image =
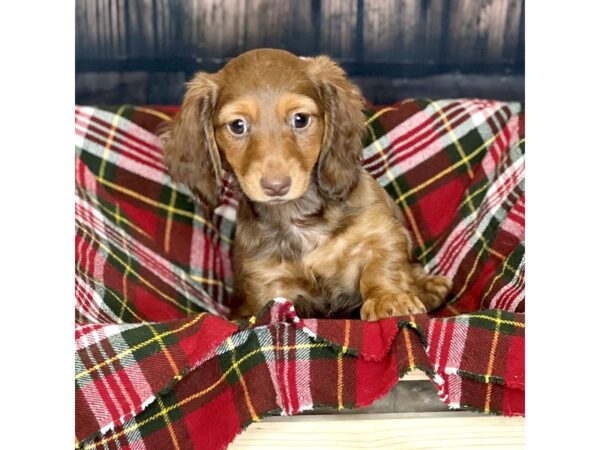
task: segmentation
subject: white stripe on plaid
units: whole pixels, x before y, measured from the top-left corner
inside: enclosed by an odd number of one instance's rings
[[[263,355],[267,365],[276,396],[276,403],[282,410],[282,415],[285,415],[284,393],[282,391],[282,385],[278,381],[278,376],[277,372],[278,368],[278,363],[274,354],[274,350],[270,349],[274,344],[272,333],[258,333],[257,335],[261,348],[269,348],[269,350],[263,350]]]
[[[458,316],[454,321],[450,338],[450,349],[448,353],[445,369],[446,373],[454,373],[460,366],[462,358],[464,354],[464,347],[466,342],[469,326],[469,318],[464,316]]]
[[[314,409],[313,401],[311,393],[310,376],[311,363],[310,362],[310,348],[300,348],[295,350],[296,352],[296,357],[295,366],[296,372],[295,376],[296,382],[296,390],[298,402],[298,412]],[[302,343],[307,342],[311,342],[307,335],[306,340],[302,339]],[[303,336],[302,334],[298,333],[298,335]]]
[[[149,157],[144,153],[136,152],[132,144],[128,141],[124,144],[117,139],[113,138],[109,147],[110,151],[109,158],[112,156],[113,160],[109,159],[108,160],[115,163],[123,161],[120,165],[124,167],[132,167],[136,168],[143,167],[147,167],[153,169],[158,172],[164,171],[164,166],[161,160]],[[107,138],[97,131],[97,123],[85,123],[77,116],[75,130],[77,135],[85,136],[87,140],[92,139],[102,141]],[[125,129],[119,127],[114,129],[120,132],[126,131]],[[90,143],[102,147],[102,144]],[[107,133],[111,132],[107,127]],[[117,136],[125,139],[127,137]]]
[[[281,415],[288,415],[298,412],[291,406],[298,402],[300,411],[309,409],[313,406],[309,383],[310,359],[310,348],[299,348],[292,350],[283,350],[283,361],[276,355],[276,351],[272,347],[277,344],[274,340],[275,334],[283,338],[283,346],[289,345],[290,332],[294,337],[295,346],[304,346],[313,342],[305,333],[299,331],[294,325],[279,323],[274,334],[266,327],[258,327],[253,330],[257,337],[261,346],[263,355],[266,361],[270,376],[276,395],[276,401],[281,410]],[[289,386],[290,365],[295,367],[296,386]],[[295,361],[290,364],[289,351],[295,351]],[[283,368],[283,378],[279,373]]]
[[[152,145],[162,148],[162,143],[158,137],[124,118],[120,118],[118,125],[113,132],[115,137],[112,141],[110,148],[92,141],[87,137],[94,136],[102,142],[106,142],[106,138],[101,136],[89,129],[90,125],[96,125],[89,122],[92,116],[97,118],[107,123],[113,123],[114,114],[94,108],[85,108],[85,111],[76,113],[76,123],[77,147],[85,151],[133,173],[162,185],[167,183],[167,177],[162,161],[159,161],[142,156],[137,153],[134,155],[144,160],[139,161],[131,157],[129,152],[136,152],[131,148],[130,139],[124,133],[137,135],[139,139]],[[191,195],[187,188],[177,185],[177,190],[186,195]],[[128,143],[122,145],[117,138]]]
[[[448,387],[448,405],[450,409],[461,409],[462,391],[462,377],[456,374],[447,374],[446,377],[446,384]]]
[[[98,371],[94,375],[86,374],[76,380],[79,392],[83,394],[99,423],[121,424],[139,411],[139,405],[128,393],[133,392],[140,398],[148,398],[154,395],[143,373],[131,353],[124,353],[119,359],[119,364],[123,366],[125,370],[116,370],[113,364],[104,365],[102,371]],[[109,338],[110,344],[117,354],[130,348],[119,333]],[[76,354],[76,373],[85,373],[85,367]],[[95,348],[99,350],[103,360],[107,360],[110,356],[106,354],[102,345],[96,345]],[[93,363],[100,363],[87,348],[85,353]],[[124,385],[124,381],[133,386],[134,390],[126,389]]]
[[[119,335],[125,331],[145,326],[145,323],[138,323],[111,325],[93,323],[91,324],[81,324],[76,326],[76,350],[81,350],[82,349],[98,343],[102,340],[111,338],[112,336]]]
[[[518,111],[512,111],[513,115],[503,127],[493,116],[489,118],[494,124],[497,129],[503,129],[496,140],[490,146],[483,159],[481,165],[486,175],[489,179],[493,178],[495,173],[498,169],[498,163],[506,153],[506,149],[509,148],[509,155],[514,155],[513,147],[518,146],[519,136],[519,120]]]
[[[454,319],[444,319],[433,322],[427,334],[427,353],[432,361],[435,370],[437,373],[442,366],[445,374],[455,373],[460,366],[466,341],[469,324],[468,317],[458,316]],[[443,347],[449,347],[449,351],[444,351]],[[446,355],[445,359],[440,358],[442,354]]]
[[[122,322],[120,318],[107,306],[100,294],[79,276],[75,275],[76,309],[76,313],[80,315],[78,322],[115,323]]]
[[[494,309],[500,309],[514,312],[517,308],[525,299],[524,282],[525,258],[522,258],[513,277],[510,282],[502,287],[491,300],[490,303],[489,308]]]
[[[280,415],[288,415],[293,413],[292,395],[289,383],[289,374],[290,354],[290,350],[282,351],[283,355],[283,360],[278,363],[283,366],[283,379],[278,379],[279,382],[284,395],[285,403],[285,407]],[[295,334],[295,330],[289,330],[290,326],[286,325],[286,326],[278,328],[283,336],[283,346],[287,348],[290,344],[290,331]]]
[[[435,371],[438,372],[440,367],[441,361],[441,355],[443,346],[444,346],[447,333],[446,334],[447,321],[437,321],[432,323],[428,330],[427,337],[427,346],[426,351],[432,362]],[[434,332],[438,328],[440,328],[439,333],[440,338],[435,341],[435,345],[432,345],[433,338]],[[435,352],[435,355],[431,354]]]
[[[119,120],[127,120],[130,124],[127,131],[128,135],[134,138],[136,142],[127,143],[130,145],[135,145],[141,154],[145,154],[150,158],[158,161],[162,159],[161,145],[156,144],[161,141],[154,135],[155,139],[150,140],[146,140],[148,132],[143,128],[123,117]],[[108,134],[111,130],[112,125],[115,113],[88,106],[75,106],[76,116],[83,124],[87,125],[92,123],[97,128]]]
[[[92,233],[94,237],[104,244],[116,247],[140,264],[149,268],[156,276],[179,292],[186,300],[216,314],[225,314],[224,307],[217,305],[198,283],[191,279],[190,275],[168,260],[145,246],[139,241],[126,234],[127,246],[121,244],[123,239],[122,228],[116,226],[110,221],[93,205],[81,197],[76,197],[76,222],[79,223]],[[82,267],[86,267],[85,262],[78,262]],[[201,230],[193,230],[199,234],[203,234]],[[99,251],[104,250],[100,246]],[[96,264],[96,269],[100,268]]]
[[[384,186],[390,182],[390,174],[381,168],[375,170],[374,166],[381,163],[383,158],[387,159],[391,173],[395,178],[408,171],[449,146],[454,146],[454,139],[459,139],[476,128],[484,140],[491,138],[493,133],[485,121],[491,116],[505,106],[515,110],[519,108],[518,104],[491,103],[483,106],[482,102],[470,101],[458,102],[450,100],[446,100],[436,103],[442,109],[448,108],[446,115],[460,109],[460,114],[449,121],[452,127],[452,135],[448,131],[443,120],[436,111],[435,105],[429,105],[422,111],[416,114],[394,128],[364,149],[363,156],[366,163],[365,168]],[[415,133],[415,129],[428,121],[432,123]],[[380,153],[378,148],[384,148],[385,156]],[[398,141],[391,147],[393,141]]]
[[[524,179],[524,158],[522,157],[516,160],[497,177],[489,188],[481,205],[461,221],[452,231],[442,246],[435,255],[426,265],[429,270],[444,274],[450,278],[454,277],[462,261],[475,244],[480,242],[481,237],[491,221],[495,219],[501,222],[506,216],[508,211],[502,206],[517,187],[522,186]]]
[[[184,195],[193,197],[189,189],[184,185],[172,182],[164,167],[162,149],[162,141],[155,135],[125,118],[121,117],[116,128],[113,131],[115,137],[111,144],[111,148],[93,142],[85,137],[94,136],[103,142],[107,139],[88,128],[92,125],[101,128],[107,133],[111,131],[110,127],[102,126],[95,122],[92,123],[92,117],[96,118],[107,124],[113,123],[114,114],[91,107],[76,107],[76,147],[78,151],[85,151],[98,157],[104,159],[132,173],[162,185],[166,185]],[[215,214],[221,216],[231,222],[235,221],[237,206],[237,202],[230,188],[231,184],[231,175],[226,174],[224,178],[224,205],[215,210]],[[138,143],[134,144],[143,149],[143,153],[131,143],[131,139],[124,133],[134,136],[146,144],[141,147]],[[144,161],[138,161],[127,155],[134,155]],[[125,144],[115,141],[118,139],[124,140]]]
[[[501,224],[500,228],[510,233],[523,242],[524,237],[525,225],[525,217],[524,213],[525,209],[524,202],[524,193],[516,203],[511,210],[509,215]]]

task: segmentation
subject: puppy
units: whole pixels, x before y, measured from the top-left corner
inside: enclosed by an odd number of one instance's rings
[[[219,205],[222,188],[222,169],[233,174],[240,197],[237,226],[233,250],[234,294],[237,318],[251,316],[273,297],[290,298],[301,317],[350,317],[359,312],[362,319],[371,320],[430,311],[442,304],[451,286],[447,277],[426,274],[421,266],[412,262],[410,237],[400,210],[380,185],[367,174],[361,165],[362,139],[365,132],[362,97],[357,87],[348,80],[343,70],[327,57],[301,58],[282,50],[262,49],[248,52],[236,57],[215,74],[198,73],[188,85],[181,110],[164,135],[166,164],[173,179],[186,185],[209,209]]]

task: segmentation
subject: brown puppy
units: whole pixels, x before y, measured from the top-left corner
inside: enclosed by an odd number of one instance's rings
[[[410,238],[399,209],[380,186],[361,167],[362,139],[365,129],[361,94],[334,62],[326,57],[300,58],[281,50],[263,49],[245,53],[232,60],[216,74],[199,73],[189,84],[180,113],[165,134],[165,161],[174,180],[184,183],[210,208],[218,205],[222,189],[221,168],[233,173],[241,193],[233,260],[238,317],[250,316],[274,296],[292,299],[300,315],[306,317],[347,317],[360,307],[360,317],[369,320],[428,311],[441,305],[450,288],[450,281],[444,277],[426,274],[422,267],[411,262]]]

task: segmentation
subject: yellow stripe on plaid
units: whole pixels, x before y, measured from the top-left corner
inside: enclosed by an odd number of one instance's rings
[[[173,371],[173,373],[176,379],[182,379],[179,375],[179,370],[176,364],[171,355],[169,348],[165,344],[163,340],[163,336],[160,335],[151,323],[147,323],[147,325],[150,329],[152,333],[159,345],[161,349],[164,353]]]
[[[164,353],[173,371],[174,375],[174,379],[177,381],[181,380],[182,376],[177,372],[179,371],[175,362],[174,361],[168,348],[165,344],[161,336],[151,324],[148,325],[153,335],[157,340],[161,349]],[[175,449],[179,450],[180,448],[177,438],[175,434],[170,420],[168,414],[164,414],[164,419],[166,426]],[[157,396],[158,403],[161,410],[165,410],[165,405],[160,396]]]
[[[338,373],[337,388],[338,410],[343,410],[343,355],[348,351],[349,338],[350,322],[347,320],[345,320],[344,325],[344,341],[343,346],[340,352],[338,353],[337,364]]]
[[[158,340],[158,344],[166,356],[170,366],[173,371],[175,381],[181,380],[181,374],[178,373],[179,371],[175,362],[171,356],[171,353],[168,348],[163,341],[161,336],[151,324],[148,324],[148,326],[152,332],[152,335]],[[168,414],[165,414],[164,417],[168,432],[172,442],[175,449],[179,450],[179,443],[176,436]],[[162,400],[160,396],[156,397],[161,410],[164,411],[165,405]]]
[[[96,371],[105,366],[128,355],[157,341],[157,340],[184,330],[199,322],[207,313],[200,313],[197,317],[178,328],[174,330],[167,331],[127,349],[114,356],[83,371],[75,375],[75,380],[77,380]]]
[[[118,124],[126,107],[124,104],[117,111],[113,119],[104,148],[101,164],[98,177],[100,179],[104,179],[104,176],[109,153],[110,153],[110,149],[118,128]],[[128,256],[128,264],[125,265],[126,269],[123,274],[122,280],[124,297],[127,298],[127,277],[131,261],[130,255],[127,251],[126,239],[123,235],[123,231],[121,229],[121,235],[125,246],[125,250]],[[120,222],[121,218],[120,210],[117,204],[117,212],[112,214],[116,221],[117,226]],[[122,306],[118,317],[122,320],[124,310],[125,302],[121,302]],[[146,236],[149,236],[145,233]]]
[[[99,207],[109,214],[112,215],[116,223],[122,222],[142,234],[146,237],[151,238],[145,231],[129,221],[121,215],[118,205],[116,206],[118,213],[114,213],[104,206],[97,200],[84,194],[87,200],[91,200],[94,205]],[[190,274],[189,277],[195,281],[203,282],[207,284],[218,285],[220,286],[224,284],[222,281],[214,279],[210,279]],[[169,209],[167,219],[167,225],[165,235],[165,241],[167,241],[167,236],[170,234],[172,211]],[[170,209],[174,209],[172,203],[175,197],[175,190],[171,190]],[[168,253],[169,247],[167,242],[165,242],[165,249]]]
[[[128,302],[123,298],[119,297],[115,292],[102,282],[86,274],[83,270],[76,266],[76,272],[81,276],[85,278],[87,282],[92,281],[96,285],[101,285],[103,289],[107,292],[112,295],[112,297],[133,315],[137,319],[143,323],[144,319],[128,306]],[[117,317],[121,320],[121,323],[123,323],[122,316]]]
[[[391,111],[396,111],[399,109],[392,107],[387,107],[380,110],[374,114],[365,121],[365,125],[369,125],[374,121],[384,114]]]
[[[505,273],[508,265],[508,258],[505,258],[501,271],[496,275],[490,284],[488,288],[482,296],[482,299],[488,298],[487,297],[492,290],[493,288],[496,284],[498,280],[500,280]]]
[[[494,335],[490,352],[490,357],[488,363],[487,372],[485,378],[485,382],[488,383],[485,404],[484,408],[484,412],[489,413],[490,411],[491,396],[492,386],[489,382],[493,367],[500,331],[500,321],[499,321],[501,312],[500,310],[496,310],[497,319],[496,326],[494,331]]]
[[[108,160],[108,156],[110,152],[110,148],[114,139],[116,132],[118,128],[118,124],[122,116],[121,115],[126,108],[125,104],[118,109],[113,118],[106,142],[105,142],[101,165],[99,171],[99,175],[97,176],[101,179],[104,179],[104,175],[106,168],[106,164]]]
[[[110,250],[110,248],[76,222],[76,227],[82,232],[88,236],[100,247],[130,271],[139,281],[169,302],[188,313],[197,313],[197,312],[181,304],[176,300],[170,296],[164,293],[143,277],[139,273],[129,266],[120,258]]]
[[[517,273],[517,269],[508,263],[508,257],[498,252],[490,246],[487,240],[476,227],[474,231],[477,236],[478,240],[482,247],[480,251],[479,251],[471,269],[468,274],[459,292],[453,296],[453,299],[457,299],[464,293],[468,286],[468,284],[478,265],[479,260],[485,251],[499,258],[513,274],[519,276],[519,281],[522,281],[522,273]],[[477,209],[470,198],[471,197],[467,197],[469,207],[471,211],[471,214],[476,214]]]
[[[231,244],[233,241],[226,236],[221,234],[219,230],[210,222],[206,220],[201,216],[192,212],[174,207],[171,207],[160,202],[145,196],[137,192],[114,183],[107,180],[98,178],[98,181],[102,184],[122,193],[134,198],[154,207],[176,214],[180,216],[186,217],[199,222],[203,225],[209,228],[219,235],[220,239]]]
[[[501,325],[509,325],[521,328],[525,328],[525,324],[521,322],[502,319],[498,317],[494,318],[486,315],[474,314],[469,314],[468,317],[470,318],[474,318],[486,320],[495,322],[498,328]],[[501,313],[501,310],[497,310],[496,309],[497,313]]]
[[[372,126],[368,125],[368,129],[374,144],[383,162],[388,179],[392,185],[398,198],[402,198],[402,193],[395,176],[392,173],[384,150],[376,136]],[[424,241],[421,235],[411,210],[406,202],[402,199],[402,209],[404,210],[413,231],[418,244],[423,252],[424,247]]]
[[[169,418],[168,413],[164,413],[164,420],[172,442],[174,447],[176,450],[180,450],[180,447],[175,433],[172,426],[171,422]],[[161,411],[165,411],[165,405],[160,396],[158,396],[157,399],[158,403],[160,407]]]
[[[409,367],[411,371],[416,369],[415,368],[414,355],[413,353],[412,344],[410,339],[409,332],[408,328],[404,327],[403,328],[403,335],[406,342],[406,345],[409,362]],[[411,323],[415,326],[416,326],[413,321],[412,323],[413,318],[411,315]]]
[[[236,360],[235,347],[231,339],[232,338],[227,338],[227,344],[232,354],[232,363],[235,367],[235,371],[241,384],[244,394],[246,403],[251,416],[253,421],[255,422],[259,420],[252,403],[250,395],[242,373],[241,372],[238,365],[235,364]]]
[[[224,284],[223,281],[218,280],[216,279],[212,279],[200,276],[199,275],[189,274],[189,278],[197,282],[206,283],[204,284],[218,285],[220,286]]]
[[[476,229],[477,238],[478,237],[483,247],[491,254],[497,257],[503,261],[506,261],[506,267],[514,274],[512,275],[517,275],[518,269],[514,268],[511,264],[508,263],[508,257],[500,253],[494,249],[490,246],[487,239]],[[519,275],[519,280],[521,279],[521,275]]]
[[[171,122],[173,119],[168,115],[160,111],[155,110],[148,108],[138,106],[135,106],[132,108],[136,111],[147,113],[147,114],[152,115],[161,119],[167,122]]]
[[[479,240],[484,247],[487,251],[505,262],[506,266],[516,275],[516,270],[512,266],[508,264],[508,257],[498,252],[490,246],[487,240],[476,227],[475,232]],[[477,214],[478,210],[473,203],[473,195],[469,195],[465,200],[471,210],[471,214]],[[464,203],[464,200],[461,204],[461,207]]]
[[[450,124],[445,113],[434,100],[431,103],[441,118],[447,131],[451,138],[461,158],[464,160],[466,156],[464,149],[461,144],[459,139],[457,138],[453,128]],[[474,174],[472,169],[470,165],[467,160],[467,171],[470,179],[474,179]]]
[[[134,224],[121,215],[120,210],[117,204],[118,214],[113,212],[104,206],[96,199],[81,192],[85,198],[93,203],[107,213],[113,216],[117,224],[121,222],[136,230],[138,232],[148,238],[151,238],[145,231]],[[211,279],[179,271],[182,273],[178,273],[181,278],[189,278],[195,281],[213,285],[223,286],[225,284],[221,281],[216,279]],[[228,292],[232,291],[232,287],[225,286],[225,288]],[[172,217],[171,211],[169,212],[167,217]],[[183,288],[187,291],[185,284],[182,284]],[[168,222],[166,227],[170,228]],[[169,251],[167,247],[165,251]]]
[[[452,297],[455,299],[459,298],[464,292],[467,288],[470,280],[474,273],[478,263],[484,251],[494,255],[504,262],[506,266],[513,274],[513,275],[517,275],[517,270],[513,266],[508,263],[508,257],[498,252],[491,247],[488,242],[486,238],[477,230],[476,231],[477,237],[482,247],[477,255],[475,260],[459,292]],[[518,273],[520,282],[522,278],[522,273]]]
[[[172,211],[174,207],[174,203],[176,198],[176,192],[173,188],[171,190],[169,202],[169,208],[167,214],[165,231],[164,238],[164,249],[166,253],[169,253],[170,247],[170,239],[172,223]]]
[[[127,255],[127,264],[122,276],[122,286],[123,298],[128,298],[127,281],[130,270],[132,263],[131,253],[129,250],[126,236],[123,227],[118,227],[118,221],[117,226],[121,237],[122,245],[124,253]],[[122,321],[125,308],[125,302],[123,302],[121,309],[119,313],[119,317]],[[120,210],[117,204],[117,217],[120,217]]]
[[[483,251],[487,251],[502,260],[506,266],[513,274],[517,275],[517,269],[508,263],[508,257],[501,254],[491,247],[485,237],[476,229],[477,236],[482,246],[481,250],[478,254],[470,271],[463,285],[460,290],[449,302],[455,301],[464,293],[482,255]],[[427,186],[463,164],[463,159],[423,183],[407,192],[404,196],[408,196]],[[468,195],[461,203],[459,209],[467,203],[473,215],[476,209],[473,204],[473,198],[484,190],[489,188],[489,179],[483,186]],[[484,149],[500,135],[501,130],[485,142],[472,153],[466,159],[470,160]],[[422,260],[436,247],[435,243],[419,254],[418,259]],[[451,307],[451,303],[447,303],[446,307],[450,309],[454,314],[459,314],[460,312]],[[516,145],[520,145],[525,139],[520,139]]]
[[[451,304],[447,304],[443,306],[451,311],[450,312],[455,316],[463,313],[457,309]]]
[[[485,190],[490,186],[491,181],[488,177],[484,184],[480,187],[474,191],[469,194],[460,204],[458,208],[459,209],[466,205],[467,203],[472,204],[473,198]],[[505,162],[508,157],[509,153],[504,153],[496,166],[502,166]],[[519,145],[524,142],[524,139],[520,139],[516,145]]]
[[[486,179],[486,182],[479,188],[468,195],[460,204],[458,208],[459,209],[466,205],[467,204],[472,204],[474,197],[488,188],[490,184],[491,179]]]
[[[453,164],[417,186],[411,189],[396,200],[396,203],[404,200],[413,194],[428,186],[448,174],[454,171],[461,166],[468,163],[472,159],[474,158],[488,147],[490,143],[494,141],[499,136],[500,132],[498,132],[467,156]]]
[[[453,302],[460,298],[466,290],[471,279],[475,271],[478,266],[479,261],[486,249],[484,245],[476,255],[476,256],[469,272],[466,277],[464,282],[459,292],[455,293],[449,301],[449,302]]]
[[[187,309],[192,307],[191,299],[194,295],[190,292],[188,284],[189,274],[176,265],[173,268],[173,273],[177,275],[181,281],[178,285],[182,288],[185,294],[186,305]]]
[[[114,212],[105,206],[100,202],[95,197],[90,195],[79,187],[77,185],[77,192],[79,196],[92,203],[96,207],[100,208],[103,212],[110,216],[114,219],[116,223],[122,223],[133,229],[139,233],[150,239],[151,237],[146,231],[141,228],[121,215],[120,210],[117,204],[117,209],[118,213]]]
[[[329,347],[326,343],[314,343],[312,344],[300,344],[289,346],[277,346],[277,345],[262,347],[246,354],[236,362],[232,362],[232,364],[223,374],[220,378],[211,385],[204,389],[186,398],[158,413],[142,421],[136,423],[112,435],[97,442],[93,442],[83,447],[86,449],[98,448],[98,446],[102,446],[119,438],[125,434],[137,429],[161,417],[176,408],[183,406],[188,403],[209,393],[225,380],[229,374],[237,368],[246,360],[261,352],[268,351],[276,351],[280,350],[287,351],[292,350]]]

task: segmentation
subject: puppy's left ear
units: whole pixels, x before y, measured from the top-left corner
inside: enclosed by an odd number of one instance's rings
[[[193,194],[200,199],[209,210],[216,208],[221,201],[222,193],[222,166],[215,138],[212,120],[218,94],[218,85],[215,81],[215,76],[204,73],[198,73],[191,82],[187,83],[187,90],[180,111],[171,124],[160,134],[164,144],[164,161],[173,180],[187,185]]]
[[[334,200],[344,200],[358,182],[360,176],[362,151],[362,140],[366,130],[365,121],[362,111],[364,100],[358,88],[349,81],[344,70],[328,57],[324,56],[319,56],[314,58],[304,58],[307,64],[307,73],[315,85],[324,109],[325,127],[321,151],[317,168],[318,185],[323,194]]]

